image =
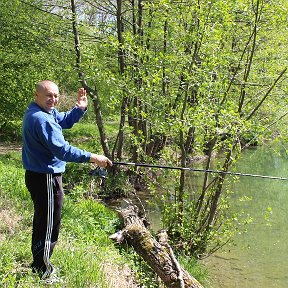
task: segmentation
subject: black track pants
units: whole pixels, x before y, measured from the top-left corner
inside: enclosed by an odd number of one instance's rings
[[[62,174],[49,174],[37,173],[29,171],[26,171],[25,176],[25,180],[26,186],[30,193],[34,204],[33,230],[32,233],[32,246],[31,246],[33,257],[32,269],[42,274],[46,272],[46,273],[50,274],[53,267],[50,261],[50,258],[57,241],[59,233],[61,218],[61,213],[63,202]]]

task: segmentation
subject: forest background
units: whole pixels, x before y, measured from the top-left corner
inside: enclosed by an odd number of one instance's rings
[[[214,155],[222,155],[214,167],[224,172],[229,170],[240,155],[242,150],[252,145],[260,145],[264,140],[286,138],[285,123],[287,96],[287,1],[242,0],[228,1],[148,1],[139,0],[91,1],[13,1],[0,1],[1,47],[1,96],[0,132],[6,140],[20,138],[22,116],[33,95],[35,84],[41,79],[50,79],[58,83],[62,94],[61,109],[70,108],[73,103],[69,96],[83,86],[90,94],[90,112],[85,119],[85,123],[95,123],[95,138],[90,139],[89,145],[115,161],[128,160],[132,162],[159,163],[188,167],[201,158],[204,169],[210,169]],[[230,240],[237,225],[235,216],[226,217],[229,206],[229,192],[224,186],[225,174],[205,174],[201,185],[194,191],[187,191],[185,172],[181,171],[174,184],[169,183],[161,196],[162,208],[162,222],[177,249],[197,258],[206,257]],[[124,177],[118,169],[110,182],[109,194],[118,189]],[[136,178],[143,182],[143,174],[135,172],[133,185]],[[149,190],[155,190],[156,185],[153,181],[149,181]]]

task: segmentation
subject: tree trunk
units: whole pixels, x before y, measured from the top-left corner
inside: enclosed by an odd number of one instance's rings
[[[123,222],[123,229],[110,236],[110,238],[119,243],[124,242],[132,246],[135,250],[148,264],[162,280],[166,287],[177,288],[183,287],[198,288],[204,288],[199,282],[180,266],[174,255],[173,251],[167,241],[167,235],[164,230],[158,233],[159,239],[157,242],[146,227],[147,223],[146,219],[139,216],[138,209],[135,205],[130,205],[126,208],[118,211],[119,215]]]
[[[109,149],[108,142],[105,130],[101,111],[100,102],[97,89],[96,86],[93,90],[90,86],[87,85],[83,71],[81,69],[81,60],[80,43],[78,30],[77,23],[77,17],[76,12],[75,1],[71,0],[72,22],[73,31],[74,37],[75,48],[76,58],[76,70],[77,68],[79,78],[81,82],[82,86],[87,92],[90,96],[93,102],[94,110],[96,117],[96,121],[100,136],[100,140],[102,148],[104,153],[107,157],[111,158],[110,152]]]
[[[124,26],[122,15],[122,0],[117,0],[117,28],[118,46],[119,44],[118,51],[119,71],[121,76],[124,77],[124,75],[126,67],[125,59],[124,42],[123,36]],[[114,152],[117,145],[117,151],[116,155],[117,159],[121,161],[122,157],[122,153],[124,142],[124,128],[126,116],[126,110],[129,98],[126,89],[122,89],[123,95],[121,107],[119,127],[118,134],[112,153],[112,158],[114,161]]]

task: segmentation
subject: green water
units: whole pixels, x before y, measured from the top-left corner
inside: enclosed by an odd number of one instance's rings
[[[264,179],[248,177],[240,177],[238,183],[233,184],[232,189],[235,193],[232,199],[232,206],[237,212],[242,211],[253,218],[253,222],[247,226],[247,233],[243,233],[236,236],[235,241],[235,246],[227,246],[216,254],[203,261],[210,271],[213,281],[212,288],[230,288],[234,287],[245,288],[266,288],[271,287],[284,288],[288,288],[288,226],[287,221],[288,217],[288,181],[284,181]],[[286,155],[278,156],[274,149],[268,146],[245,151],[243,155],[237,164],[236,169],[240,172],[275,176],[288,177],[288,159]],[[238,202],[242,196],[252,197],[251,201]],[[272,209],[268,219],[266,219],[267,210]]]

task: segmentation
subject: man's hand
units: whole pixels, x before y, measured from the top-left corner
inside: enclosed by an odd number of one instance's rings
[[[86,94],[86,90],[84,88],[80,88],[78,92],[78,95],[76,105],[77,107],[84,111],[87,107],[88,106],[88,102]]]
[[[113,165],[111,160],[105,156],[103,155],[91,154],[90,161],[90,163],[94,163],[98,165],[100,167],[105,167],[109,166],[108,167]]]

